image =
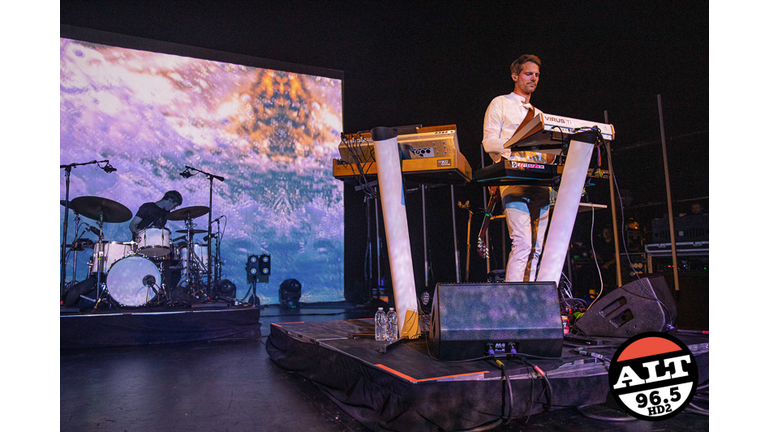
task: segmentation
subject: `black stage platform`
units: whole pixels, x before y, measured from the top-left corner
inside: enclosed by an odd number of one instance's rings
[[[388,345],[370,338],[353,336],[373,333],[373,319],[339,321],[272,324],[266,344],[269,355],[276,363],[289,371],[297,372],[313,382],[345,411],[371,430],[464,430],[479,427],[496,427],[514,419],[524,419],[544,411],[604,404],[609,401],[608,364],[584,353],[596,353],[609,359],[624,339],[603,339],[574,338],[566,341],[561,358],[524,358],[519,356],[504,360],[510,378],[512,397],[512,411],[501,371],[491,360],[456,362],[440,361],[430,356],[424,338]],[[678,331],[674,335],[686,344],[695,356],[699,372],[699,383],[707,383],[709,375],[709,337],[701,332]],[[536,365],[547,374],[550,390],[544,380],[534,369]],[[633,420],[623,415],[624,420]]]
[[[260,316],[260,308],[255,306],[230,306],[226,303],[202,303],[183,309],[171,309],[142,307],[138,308],[126,308],[114,310],[81,311],[77,309],[62,309],[60,317],[60,349],[91,348],[157,344],[235,339],[261,339]]]

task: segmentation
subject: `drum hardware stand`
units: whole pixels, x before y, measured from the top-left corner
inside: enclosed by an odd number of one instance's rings
[[[167,304],[167,306],[176,306],[167,288],[165,270],[166,268],[164,260],[157,264],[163,282],[158,286],[155,282],[151,288],[155,291],[156,295],[155,300],[156,298],[158,302],[158,306],[161,302],[160,299],[161,293]]]
[[[181,173],[182,177],[188,178],[193,175],[190,170],[206,175],[209,181],[209,206],[207,230],[209,239],[207,248],[208,266],[206,273],[207,273],[207,297],[210,297],[211,293],[212,273],[212,253],[210,239],[212,235],[212,218],[213,208],[212,204],[213,190],[213,180],[216,179],[222,182],[226,181],[223,177],[214,175],[189,166],[185,166],[185,170]]]
[[[218,233],[213,235],[213,237],[209,238],[209,244],[215,237],[216,241],[216,246],[214,259],[215,265],[213,266],[214,272],[214,283],[217,284],[221,281],[221,268],[222,266],[220,256],[220,242],[218,238]],[[209,262],[209,266],[213,263]]]
[[[220,245],[221,245],[219,236],[220,232],[220,226],[217,220],[217,232],[209,236],[208,241],[209,245],[215,238],[216,243],[214,259],[214,261],[209,261],[208,265],[213,267],[214,277],[214,283],[218,284],[221,280],[221,271],[222,263],[221,265]]]
[[[70,191],[70,178],[72,169],[78,166],[81,166],[93,164],[105,163],[105,167],[99,167],[109,173],[115,170],[109,163],[109,160],[104,160],[98,161],[94,160],[86,163],[75,163],[64,165],[60,165],[60,169],[65,169],[65,198],[64,202],[65,210],[63,224],[63,231],[61,248],[60,253],[60,287],[61,291],[60,295],[64,295],[66,272],[65,261],[67,246],[67,240],[68,222],[70,207],[69,193]]]
[[[191,291],[193,296],[196,296],[201,293],[199,277],[198,264],[195,260],[194,246],[193,239],[194,233],[192,219],[190,216],[185,219],[185,225],[187,230],[186,239],[187,255],[185,259],[186,263],[186,271],[183,277],[176,286],[180,287],[185,285]]]
[[[102,274],[104,274],[104,268],[103,270],[104,260],[104,251],[101,245],[103,242],[100,235],[99,241],[96,243],[100,245],[98,248],[99,249],[98,256],[94,258],[96,262],[97,273],[96,294],[96,300],[93,308],[94,312],[98,307],[101,301],[104,299],[106,291],[104,284],[102,281]],[[96,250],[96,245],[93,249]]]
[[[100,281],[101,277],[100,271],[97,275],[97,283],[96,287],[97,293],[93,310],[94,311],[98,310],[99,304],[103,301],[108,302],[105,295],[107,290],[102,285]]]
[[[130,254],[133,255],[137,255],[138,253],[138,243],[133,239],[130,241],[124,243],[130,244],[130,248],[131,250]]]
[[[222,275],[221,266],[222,268],[220,246],[221,245],[220,238],[220,225],[219,220],[221,216],[215,220],[214,220],[217,224],[217,232],[209,236],[207,240],[209,244],[214,239],[216,240],[216,244],[215,253],[214,259],[215,265],[210,260],[208,265],[213,266],[214,272],[214,279],[213,281],[216,286],[221,282],[221,273]]]
[[[97,243],[99,245],[98,250],[98,256],[94,259],[96,260],[97,276],[97,282],[96,286],[97,296],[98,301],[95,303],[94,310],[95,310],[99,303],[102,297],[104,290],[102,286],[102,274],[105,273],[105,269],[103,268],[105,259],[104,255],[103,242],[103,215],[100,215],[98,223],[99,229],[99,233],[98,235],[99,239]],[[94,246],[94,251],[96,251],[96,246]]]
[[[79,282],[76,277],[77,267],[77,256],[78,248],[82,249],[79,238],[77,235],[78,228],[80,224],[80,218],[79,214],[75,212],[75,218],[74,220],[76,229],[75,234],[75,238],[69,246],[70,247],[70,251],[74,252],[73,262],[72,269],[72,280],[69,281],[69,283],[65,283],[65,292],[69,289],[74,285]]]
[[[157,284],[153,277],[150,276],[143,278],[143,286],[151,289],[154,293],[154,298],[146,300],[145,304],[148,305],[154,301],[155,301],[157,305],[161,305],[161,292],[167,300],[168,298],[167,294],[163,288]],[[147,290],[147,297],[149,297],[149,290]],[[146,279],[149,277],[151,277],[151,281]]]

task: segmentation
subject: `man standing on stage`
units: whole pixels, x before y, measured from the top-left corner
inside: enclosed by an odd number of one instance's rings
[[[531,281],[536,280],[536,274],[549,220],[550,188],[542,186],[515,185],[500,187],[500,192],[512,244],[506,270],[506,282]],[[554,156],[530,151],[514,151],[504,148],[503,144],[509,139],[531,111],[536,115],[541,112],[530,104],[531,95],[536,89],[539,81],[541,61],[536,55],[523,55],[510,65],[511,76],[515,84],[513,92],[493,99],[487,109],[484,119],[483,145],[495,164],[503,159],[548,164],[554,163]]]

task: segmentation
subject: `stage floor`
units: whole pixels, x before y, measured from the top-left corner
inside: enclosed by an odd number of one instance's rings
[[[500,423],[500,417],[524,419],[546,411],[600,405],[611,401],[608,373],[608,364],[585,353],[601,355],[610,360],[625,338],[568,338],[559,357],[541,358],[518,356],[502,359],[510,379],[509,391],[505,386],[501,369],[488,359],[458,362],[437,360],[430,351],[424,337],[391,345],[373,340],[373,319],[355,320],[273,324],[266,344],[268,353],[276,363],[309,379],[346,411],[372,430],[468,430]],[[675,336],[686,344],[693,354],[699,370],[699,383],[707,383],[709,375],[709,337],[701,332],[676,332]],[[599,417],[612,417],[634,420],[617,411],[611,416],[604,413]],[[542,379],[536,367],[545,372],[548,380]],[[481,353],[467,357],[483,357]]]
[[[299,309],[287,310],[271,306],[260,309],[261,340],[251,339],[60,350],[60,431],[189,430],[360,431],[368,430],[363,424],[342,409],[312,382],[301,375],[278,366],[267,353],[265,345],[272,323],[282,323],[285,329],[299,322],[336,326],[327,322],[362,319],[363,326],[375,311],[346,303],[307,305]],[[709,417],[685,412],[665,422],[605,422],[586,417],[576,409],[559,409],[552,412],[537,414],[494,430],[565,431],[709,430]],[[593,411],[607,417],[617,414],[608,407],[596,406]],[[391,354],[408,346],[399,346]]]

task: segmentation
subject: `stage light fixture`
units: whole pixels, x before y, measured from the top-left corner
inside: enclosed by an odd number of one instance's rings
[[[271,273],[271,256],[267,254],[264,254],[259,257],[259,274],[263,276],[269,276]]]
[[[271,273],[271,257],[269,254],[255,255],[253,254],[248,256],[248,259],[246,265],[247,277],[248,283],[260,282],[263,283],[269,282],[269,277]]]
[[[246,265],[247,279],[248,283],[253,283],[259,274],[259,261],[260,261],[258,256],[253,254],[248,256]]]
[[[236,287],[234,283],[227,279],[219,281],[215,286],[215,291],[217,296],[221,297],[232,298],[236,296]]]
[[[279,288],[279,302],[282,307],[289,308],[295,308],[299,306],[299,302],[301,295],[301,283],[295,279],[287,279],[282,282]]]

